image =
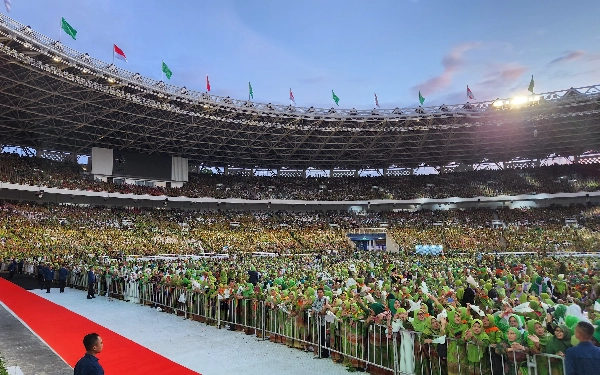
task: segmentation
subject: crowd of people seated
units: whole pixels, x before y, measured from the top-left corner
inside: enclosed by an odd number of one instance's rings
[[[71,189],[139,194],[214,198],[223,199],[236,198],[256,200],[280,199],[287,200],[367,200],[384,199],[407,200],[422,198],[438,198],[490,196],[595,191],[600,187],[600,167],[596,165],[561,165],[515,170],[489,170],[432,175],[320,178],[280,177],[245,177],[233,175],[209,174],[190,174],[189,181],[182,188],[167,188],[102,182],[88,177],[80,166],[71,163],[57,162],[41,158],[23,156],[13,153],[0,153],[0,181],[22,184]]]
[[[352,249],[354,245],[347,236],[347,230],[362,228],[379,228],[394,240],[402,253],[413,253],[416,245],[443,245],[445,253],[496,251],[550,253],[558,251],[596,251],[600,246],[600,222],[597,207],[582,206],[503,210],[477,209],[466,210],[358,213],[333,211],[319,212],[265,211],[217,211],[165,210],[113,207],[82,207],[67,205],[4,202],[0,207],[0,255],[11,256],[29,249],[35,252],[43,249],[55,252],[83,249],[109,256],[118,250],[130,254],[193,253],[233,251],[252,252],[257,251],[290,254]],[[565,225],[565,218],[576,219],[577,226]]]

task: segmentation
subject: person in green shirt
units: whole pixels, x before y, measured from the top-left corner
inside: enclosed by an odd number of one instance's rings
[[[435,374],[446,373],[446,366],[447,347],[445,342],[441,343],[437,342],[440,337],[445,335],[446,318],[444,318],[440,322],[433,316],[429,316],[424,320],[426,321],[425,328],[422,335],[423,349],[425,361],[428,365],[423,369],[428,373]]]
[[[551,334],[547,332],[543,324],[535,320],[529,320],[527,323],[528,338],[527,336],[527,346],[529,349],[529,354],[532,355],[537,368],[537,375],[549,375],[549,368],[547,358],[536,356],[538,354],[545,353],[548,341],[552,338]]]
[[[490,341],[489,337],[485,331],[483,326],[483,322],[479,319],[474,319],[471,323],[471,327],[463,333],[463,340],[467,342],[466,346],[468,367],[469,369],[469,374],[476,375],[480,375],[484,373],[484,367],[482,359],[484,358],[485,350],[489,345]]]
[[[496,325],[495,317],[491,314],[488,314],[481,318],[484,330],[490,340],[490,344],[485,353],[486,358],[490,358],[490,360],[484,361],[484,374],[501,374],[503,370],[502,365],[502,357],[496,353],[495,346],[503,340],[504,334]]]
[[[458,374],[462,374],[468,366],[465,343],[462,338],[463,334],[469,327],[467,319],[468,319],[467,309],[462,307],[455,310],[448,311],[448,322],[446,328],[446,335],[449,339],[448,346],[448,375]]]
[[[571,338],[571,333],[569,329],[566,325],[559,325],[554,327],[554,332],[553,336],[547,341],[545,353],[551,354],[560,356],[564,358],[565,354],[567,348],[572,347]],[[551,362],[551,368],[552,374],[563,374],[563,360],[552,358],[550,362]]]
[[[510,375],[517,375],[524,370],[526,371],[527,367],[526,357],[527,353],[527,348],[524,344],[521,332],[515,327],[510,327],[507,332],[505,337],[496,347],[496,352],[501,355],[505,356],[504,367],[506,372]]]

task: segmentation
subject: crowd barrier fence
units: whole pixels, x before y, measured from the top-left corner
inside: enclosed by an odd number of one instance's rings
[[[277,305],[263,300],[243,298],[234,295],[227,299],[220,295],[210,295],[180,287],[120,278],[97,278],[94,288],[99,295],[153,307],[180,316],[220,328],[228,326],[232,330],[242,331],[248,335],[255,335],[258,340],[267,340],[307,351],[312,348],[318,358],[330,358],[336,362],[359,369],[367,370],[372,374],[417,375],[445,375],[449,374],[466,375],[565,375],[564,357],[548,354],[529,354],[524,352],[514,351],[504,355],[497,354],[494,346],[481,347],[472,342],[446,337],[443,343],[430,342],[437,337],[429,337],[421,333],[405,330],[390,333],[391,327],[380,324],[368,324],[363,320],[341,319],[327,315],[323,316],[310,314],[310,304],[297,311],[284,304]],[[88,278],[86,272],[70,272],[67,286],[83,290],[88,289]],[[472,345],[477,348],[479,362],[469,362],[466,351]]]

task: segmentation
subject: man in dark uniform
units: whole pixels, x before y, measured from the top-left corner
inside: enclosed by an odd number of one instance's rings
[[[104,375],[104,371],[96,355],[102,351],[103,347],[103,342],[101,337],[95,333],[90,333],[83,338],[83,343],[87,353],[78,361],[74,368],[74,375]]]
[[[43,270],[45,283],[46,289],[46,293],[50,293],[52,282],[54,278],[54,269],[53,271],[52,266],[49,262],[44,268]]]
[[[63,293],[66,285],[66,281],[68,272],[64,265],[63,265],[59,268],[58,273],[58,277],[59,283],[60,293]]]
[[[16,268],[17,267],[16,260],[13,259],[9,264],[8,268],[9,274],[8,280],[11,280],[14,276]]]
[[[43,262],[40,262],[37,266],[38,284],[39,285],[41,290],[43,290],[44,276],[44,266]]]
[[[95,298],[94,293],[95,295],[94,287],[96,280],[96,276],[94,272],[93,268],[90,268],[87,275],[88,275],[88,292],[87,299],[90,299]]]
[[[21,259],[20,260],[18,263],[18,273],[21,274],[23,273],[24,261],[25,260]]]

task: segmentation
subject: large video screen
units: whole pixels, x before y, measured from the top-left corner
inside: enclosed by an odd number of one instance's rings
[[[170,156],[154,155],[142,154],[117,150],[113,150],[113,175],[140,178],[144,178],[160,180],[171,180],[172,161]]]

